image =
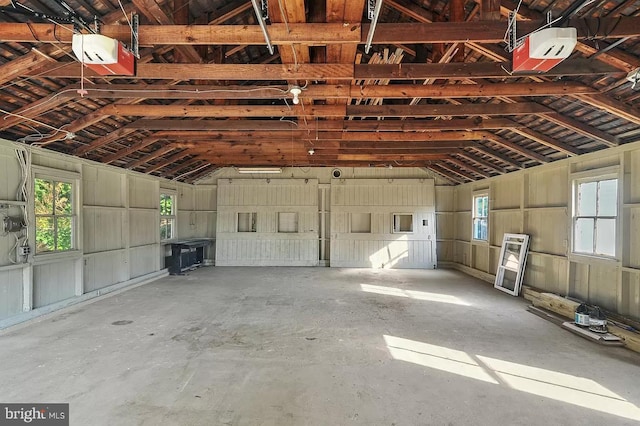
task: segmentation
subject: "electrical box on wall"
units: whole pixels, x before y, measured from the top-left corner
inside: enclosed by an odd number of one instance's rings
[[[5,233],[10,232],[12,233],[19,232],[23,229],[24,225],[20,217],[14,217],[6,216],[3,221],[3,228]]]

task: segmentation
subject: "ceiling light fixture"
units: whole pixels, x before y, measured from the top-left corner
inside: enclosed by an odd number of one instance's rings
[[[314,148],[312,148],[308,150],[308,154],[310,155],[314,155],[315,151]]]
[[[302,89],[298,86],[293,86],[289,89],[289,93],[291,93],[293,97],[292,101],[294,105],[295,104],[299,104],[299,96],[302,92]]]
[[[263,173],[266,174],[277,174],[282,173],[282,168],[276,167],[239,167],[236,169],[238,173],[245,174]]]

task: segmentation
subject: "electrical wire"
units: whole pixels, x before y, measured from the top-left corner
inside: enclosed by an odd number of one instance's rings
[[[175,181],[183,177],[194,173],[207,167],[213,166],[212,164],[208,163],[205,164],[193,170],[191,170],[187,172],[173,178],[172,181]]]
[[[56,133],[59,132],[64,131],[68,133],[72,133],[61,129],[63,126],[57,128],[53,126],[47,124],[30,118],[23,115],[10,112],[0,108],[0,112],[8,115],[17,117],[37,124],[48,128],[56,131]]]

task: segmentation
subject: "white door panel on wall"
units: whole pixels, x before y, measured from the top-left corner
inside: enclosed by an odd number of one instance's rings
[[[334,179],[331,184],[331,254],[330,265],[334,267],[407,268],[435,268],[436,262],[435,186],[432,179]]]
[[[319,260],[318,185],[317,179],[228,179],[218,181],[218,216],[216,238],[216,266],[316,266]]]

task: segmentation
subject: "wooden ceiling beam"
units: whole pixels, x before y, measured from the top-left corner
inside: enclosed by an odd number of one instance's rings
[[[135,152],[143,149],[148,146],[161,140],[161,138],[153,137],[146,137],[136,142],[129,147],[119,150],[111,155],[105,156],[100,158],[100,161],[106,164],[108,164],[125,157]]]
[[[35,117],[54,109],[67,102],[69,99],[75,96],[70,92],[58,92],[40,99],[12,112],[13,115],[5,115],[0,121],[0,130],[4,130],[21,123],[25,121],[25,117],[30,118]]]
[[[310,84],[299,98],[320,99],[384,98],[393,99],[411,99],[415,97],[437,99],[491,97],[508,97],[525,96],[534,97],[559,96],[581,94],[598,94],[598,90],[578,82],[565,81],[561,82],[515,83],[447,84],[418,85],[406,84],[378,85]],[[88,93],[84,96],[91,99],[107,98],[112,99],[141,98],[150,99],[186,99],[199,100],[222,99],[290,99],[291,95],[287,93],[289,87],[285,85],[261,86],[249,86],[231,85],[227,86],[203,85],[196,86],[140,83],[141,84],[96,84],[83,87]],[[37,104],[52,102],[35,111],[39,113],[48,106],[52,109],[71,98],[80,99],[79,85],[73,84],[56,93],[38,101]],[[35,102],[22,109],[30,111],[37,106]]]
[[[473,63],[451,63],[435,64],[431,63],[409,64],[300,64],[224,64],[190,64],[138,63],[136,76],[126,76],[128,80],[148,79],[185,80],[254,80],[258,81],[299,80],[368,80],[385,79],[398,80],[437,79],[512,78],[520,78],[530,75],[539,75],[539,73],[522,73],[514,74],[507,71],[512,65],[508,62],[475,62]],[[569,59],[561,63],[545,74],[546,77],[560,77],[610,74],[615,75],[623,75],[622,71],[605,63],[581,59]],[[28,70],[21,74],[26,77],[36,75],[52,78],[81,78],[81,63],[73,62],[67,65],[49,64],[37,70]],[[90,69],[84,69],[85,78],[122,78],[122,76],[99,76]]]
[[[526,128],[509,129],[511,131],[536,142],[563,153],[570,156],[573,156],[581,154],[581,150],[565,143],[554,139],[534,130]]]
[[[356,117],[429,117],[452,116],[491,116],[545,114],[553,111],[543,105],[532,103],[526,103],[508,104],[477,104],[455,105],[447,104],[425,105],[348,105],[345,112],[345,105],[310,105],[306,106],[298,105],[292,107],[272,105],[227,105],[221,106],[203,105],[148,105],[112,104],[105,106],[95,113],[89,115],[94,121],[98,121],[104,116],[184,117],[283,117],[300,116],[323,117],[349,116]]]
[[[450,181],[455,183],[460,184],[466,183],[466,179],[462,178],[447,171],[441,169],[436,165],[431,164],[424,167],[429,170],[430,170],[435,173]]]
[[[501,162],[509,165],[517,169],[523,169],[524,165],[520,163],[515,161],[499,152],[492,149],[484,145],[477,144],[471,147],[471,149],[475,150],[481,153],[491,157]]]
[[[356,117],[430,117],[453,116],[491,116],[545,114],[553,111],[545,106],[533,103],[504,104],[506,103],[492,104],[476,104],[454,105],[450,104],[414,105],[351,105],[347,106],[346,115]]]
[[[468,170],[478,175],[482,176],[486,178],[492,177],[491,173],[485,171],[479,168],[462,161],[453,157],[446,159],[445,161],[453,164],[460,168]]]
[[[501,129],[525,126],[511,120],[503,118],[483,119],[478,117],[471,119],[432,120],[417,119],[401,120],[317,120],[308,124],[308,135],[312,135],[316,130],[337,131],[348,131],[405,132],[439,130],[468,130]],[[133,129],[198,131],[235,131],[260,129],[262,131],[281,131],[301,128],[305,129],[303,121],[297,125],[289,121],[271,120],[177,120],[141,119],[126,125]]]
[[[109,144],[117,140],[125,137],[133,133],[138,129],[126,125],[107,134],[92,141],[88,144],[82,145],[74,150],[72,154],[77,156],[81,156],[86,154],[101,147]]]
[[[378,23],[372,44],[461,43],[467,42],[486,43],[500,43],[504,40],[505,23],[498,21],[468,21],[464,22],[398,23]],[[166,14],[158,19],[148,16],[150,20],[158,21],[161,25],[139,25],[139,43],[144,46],[163,45],[184,46],[193,49],[193,45],[266,45],[259,25],[171,25]],[[272,42],[277,45],[293,45],[365,44],[370,24],[314,23],[294,22],[304,18],[304,7],[297,4],[302,0],[288,0],[303,8],[301,16],[287,23],[273,23],[267,28]],[[577,28],[578,39],[596,39],[634,37],[640,36],[640,17],[570,19],[566,25]],[[0,42],[71,43],[72,27],[67,25],[53,34],[54,24],[0,23]],[[102,25],[101,34],[125,42],[130,42],[130,29],[124,25]],[[540,21],[519,21],[518,26],[520,34],[528,34],[540,28]],[[155,4],[152,0],[132,0],[135,5],[142,3]],[[148,11],[141,10],[142,14],[149,15]],[[273,7],[278,8],[277,1]],[[197,60],[199,55],[192,58]]]
[[[548,114],[544,116],[544,119],[565,128],[567,128],[586,137],[594,140],[611,147],[619,145],[619,141],[618,138],[587,124],[558,113],[559,114]]]
[[[214,132],[210,130],[196,131],[173,131],[157,131],[153,136],[175,140],[189,141],[194,140],[240,140],[257,141],[268,140],[289,141],[293,139],[299,140],[308,139],[314,141],[325,141],[329,140],[373,142],[377,141],[396,142],[455,141],[471,141],[487,139],[488,132],[480,131],[456,131],[434,132],[360,132],[338,131],[329,132],[323,131],[309,133],[305,130],[262,131],[264,130],[245,131]]]
[[[467,151],[461,151],[456,154],[457,156],[480,165],[480,166],[494,170],[499,173],[503,174],[507,173],[507,170],[501,167],[495,165],[470,153]]]
[[[166,158],[153,165],[150,166],[144,169],[142,172],[148,174],[159,170],[178,161],[191,154],[190,149],[185,149]]]
[[[154,159],[164,155],[176,149],[177,147],[171,144],[166,144],[160,148],[148,154],[143,155],[141,158],[132,161],[126,164],[123,168],[133,169],[142,165]]]
[[[635,124],[640,124],[640,112],[636,107],[628,105],[622,102],[602,94],[598,94],[596,95],[587,95],[573,96],[577,99],[606,112],[622,118]]]
[[[481,15],[480,19],[483,20],[496,21],[500,20],[500,0],[481,0]]]
[[[218,25],[222,24],[231,19],[247,11],[252,10],[252,6],[251,2],[241,0],[237,0],[229,4],[226,4],[222,7],[216,11],[217,17],[209,21],[209,25]]]
[[[485,137],[490,140],[504,147],[521,155],[541,163],[547,163],[550,161],[546,157],[534,151],[528,149],[497,135],[487,131]]]
[[[444,162],[439,162],[438,165],[441,168],[446,170],[451,173],[458,175],[465,179],[470,181],[474,181],[478,179],[477,178],[469,173],[459,169],[460,168],[455,168]]]
[[[157,28],[161,29],[174,23],[173,18],[167,15],[157,2],[153,0],[131,0],[131,2],[141,14],[145,16],[150,22],[154,22],[161,25],[151,25]],[[178,56],[186,62],[197,63],[202,63],[202,58],[193,45],[197,43],[185,43],[181,45],[169,43],[175,45],[174,49]],[[121,41],[129,43],[131,38],[130,34],[131,30],[126,26],[130,36]],[[185,22],[181,27],[190,27]],[[107,35],[103,31],[101,26],[101,34]],[[187,10],[187,19],[188,17],[188,8]],[[140,37],[137,39],[140,41]],[[139,31],[139,36],[141,35]]]

